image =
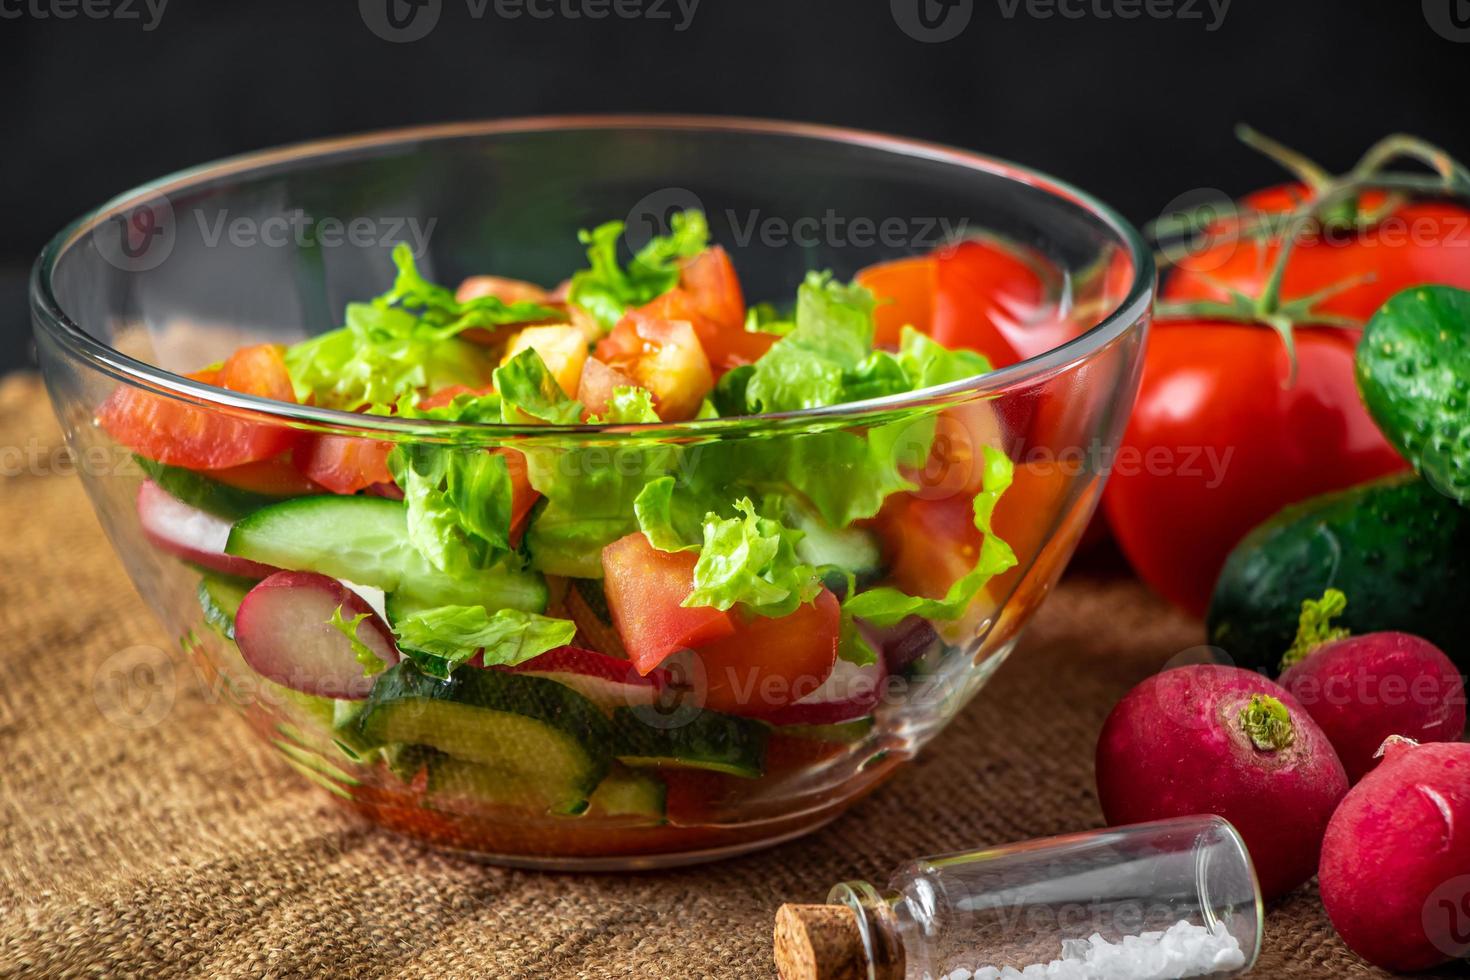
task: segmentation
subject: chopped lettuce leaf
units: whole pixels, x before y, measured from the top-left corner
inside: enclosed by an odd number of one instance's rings
[[[708,246],[708,228],[704,214],[694,209],[672,215],[670,235],[653,238],[637,252],[626,269],[619,264],[617,251],[625,226],[621,221],[608,222],[590,231],[582,231],[579,236],[586,246],[590,268],[573,275],[568,295],[569,301],[589,313],[606,329],[611,329],[629,307],[643,305],[673,288],[678,283],[680,263],[699,254]]]
[[[962,616],[974,598],[989,580],[1015,566],[1017,559],[1011,547],[994,533],[992,527],[993,510],[1000,497],[1011,485],[1015,468],[1012,463],[998,448],[982,447],[984,462],[982,488],[973,501],[974,524],[984,535],[975,566],[951,586],[942,600],[911,596],[893,587],[878,587],[851,596],[843,605],[844,613],[882,627],[891,626],[913,614],[937,620],[952,620]]]
[[[381,672],[388,666],[374,651],[359,639],[357,632],[359,625],[369,617],[370,613],[361,613],[348,620],[344,619],[342,606],[339,604],[333,611],[328,623],[348,638],[354,657],[362,665],[365,676],[371,676]]]
[[[770,333],[781,335],[789,334],[795,327],[795,321],[790,313],[781,311],[771,303],[752,304],[748,309],[744,326],[746,331]]]
[[[450,670],[482,651],[484,666],[513,666],[553,649],[571,644],[577,628],[572,621],[511,609],[501,609],[492,614],[483,607],[450,605],[430,608],[408,613],[393,626],[401,646],[442,658]]]
[[[874,331],[873,296],[865,287],[837,282],[827,273],[810,273],[798,291],[794,328],[755,363],[745,390],[748,409],[755,412],[777,412],[816,408],[852,400],[845,395],[847,374],[857,371],[872,351]]]
[[[399,271],[393,289],[369,303],[349,303],[343,327],[291,346],[284,355],[298,399],[326,407],[355,410],[368,405],[389,404],[420,389],[435,389],[455,385],[483,387],[494,364],[483,348],[458,338],[457,334],[472,327],[493,327],[556,316],[555,311],[533,303],[506,304],[490,296],[459,304],[450,290],[426,281],[417,269],[410,249],[401,242],[392,255]]]
[[[639,527],[653,548],[666,552],[698,550],[702,536],[701,521],[691,508],[681,506],[674,501],[675,479],[669,475],[652,481],[645,485],[634,501],[634,509]]]
[[[661,421],[653,405],[651,392],[646,388],[634,386],[619,386],[614,388],[609,400],[607,416],[600,421],[610,424],[656,423]]]
[[[980,353],[966,349],[949,349],[911,326],[904,326],[901,333],[900,350],[897,359],[907,377],[911,390],[956,382],[987,373],[993,369],[988,359]]]
[[[856,624],[852,615],[844,611],[842,615],[838,651],[839,658],[861,666],[877,663],[879,654],[868,641]]]
[[[581,421],[584,406],[570,398],[562,390],[538,353],[532,348],[527,348],[493,371],[494,386],[500,397],[502,421],[508,424],[575,424]]]
[[[450,575],[490,567],[512,551],[510,541],[513,490],[505,457],[480,447],[459,447],[428,444],[398,445],[389,455],[388,463],[395,480],[404,493],[410,542],[431,564]]]
[[[703,540],[694,572],[694,587],[683,606],[709,606],[725,611],[739,602],[760,615],[783,616],[793,612],[798,606],[815,598],[823,586],[817,570],[797,557],[795,546],[802,534],[773,519],[759,516],[748,496],[735,502],[737,517],[725,518],[709,513],[703,523]]]

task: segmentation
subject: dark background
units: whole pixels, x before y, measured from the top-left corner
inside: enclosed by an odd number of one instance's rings
[[[1464,95],[1470,91],[1470,30],[1434,29],[1453,9],[1470,25],[1467,0],[1373,2],[1234,0],[1215,30],[1209,0],[1185,0],[1195,17],[1105,17],[1121,0],[1065,0],[1082,17],[1038,17],[1024,0],[974,0],[969,25],[952,41],[923,43],[906,34],[888,0],[701,0],[686,30],[674,30],[682,15],[670,0],[669,19],[503,18],[492,5],[477,19],[465,0],[444,0],[438,24],[425,39],[391,44],[369,30],[356,0],[217,2],[170,0],[152,31],[142,0],[124,0],[139,19],[54,16],[75,0],[0,0],[0,124],[6,234],[0,240],[0,370],[30,360],[24,278],[43,241],[79,213],[142,181],[220,156],[316,137],[430,121],[566,112],[643,111],[754,115],[858,126],[974,148],[1048,171],[1093,191],[1142,224],[1184,190],[1214,186],[1235,194],[1277,179],[1275,166],[1235,143],[1231,125],[1245,120],[1340,171],[1377,137],[1399,129],[1439,142],[1463,159],[1470,154]],[[583,0],[537,0],[574,7]]]

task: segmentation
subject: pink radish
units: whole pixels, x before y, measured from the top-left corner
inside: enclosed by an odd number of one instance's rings
[[[1348,946],[1368,961],[1387,970],[1404,972],[1423,970],[1470,955],[1470,745],[1463,743],[1420,744],[1396,737],[1385,742],[1382,761],[1347,795],[1330,822],[1321,851],[1320,883],[1322,901],[1333,924]]]
[[[277,570],[267,565],[224,554],[224,547],[232,525],[228,520],[197,509],[179,500],[151,481],[144,481],[139,488],[136,505],[142,530],[150,542],[160,549],[199,566],[226,574],[249,578],[263,578]]]
[[[672,681],[668,672],[657,668],[645,676],[639,674],[631,662],[594,651],[568,646],[554,649],[508,669],[514,672],[546,677],[574,690],[603,708],[647,706],[656,703],[662,691]]]
[[[1208,664],[1175,668],[1146,679],[1123,698],[1106,721],[1098,744],[1096,766],[1099,798],[1108,822],[1114,826],[1196,814],[1216,814],[1236,825],[1251,852],[1265,897],[1280,896],[1313,876],[1322,837],[1333,811],[1347,790],[1347,777],[1325,734],[1293,696],[1274,682],[1243,669]]]
[[[842,659],[837,660],[831,673],[817,689],[799,701],[761,719],[778,726],[796,725],[813,726],[838,724],[870,716],[884,692],[888,672],[883,657],[873,663],[862,667]]]
[[[336,580],[316,573],[284,571],[271,575],[248,592],[236,613],[236,642],[246,662],[261,675],[296,691],[326,697],[360,700],[368,695],[375,679],[368,671],[394,665],[400,658],[389,629],[361,597]],[[356,626],[356,638],[367,647],[379,664],[359,660],[347,635],[330,622],[339,608],[341,619],[350,624],[357,616],[365,616]]]
[[[1330,621],[1346,607],[1345,594],[1330,588],[1321,600],[1304,602],[1297,642],[1287,656],[1280,683],[1298,699],[1326,733],[1354,784],[1377,765],[1379,748],[1389,736],[1399,735],[1421,742],[1459,741],[1466,729],[1465,681],[1451,660],[1433,643],[1404,633],[1382,632],[1346,638],[1346,631],[1330,628]]]

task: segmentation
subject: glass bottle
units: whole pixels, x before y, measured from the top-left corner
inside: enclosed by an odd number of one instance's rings
[[[1251,859],[1237,831],[1221,817],[1197,816],[1078,834],[914,861],[897,869],[883,891],[862,880],[835,885],[823,906],[784,905],[776,918],[776,957],[784,980],[995,980],[1018,975],[1039,980],[1180,980],[1189,976],[1233,977],[1249,971],[1259,952],[1262,923],[1261,899]]]

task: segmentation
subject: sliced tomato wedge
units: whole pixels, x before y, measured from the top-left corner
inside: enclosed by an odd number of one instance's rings
[[[902,326],[909,325],[926,334],[933,329],[936,286],[936,261],[932,254],[896,260],[868,267],[857,274],[856,282],[871,291],[877,301],[875,309],[875,343],[880,346],[897,347],[900,341]]]
[[[830,676],[837,657],[841,621],[840,606],[834,594],[824,587],[813,602],[801,605],[789,615],[778,618],[742,614],[737,606],[728,613],[736,626],[732,635],[697,646],[693,654],[703,665],[706,685],[705,706],[712,710],[757,717],[775,712],[811,694]]]
[[[506,447],[491,450],[505,457],[512,488],[511,522],[509,536],[512,547],[519,547],[529,521],[530,512],[541,495],[532,486],[528,476],[526,456],[521,451]]]
[[[124,386],[113,393],[98,410],[96,421],[113,439],[158,462],[198,470],[217,470],[265,460],[289,451],[298,439],[296,431],[277,424],[250,420],[247,413],[187,403],[168,396]],[[294,394],[281,350],[272,344],[240,349],[218,369],[188,374],[193,380],[247,394],[294,403]]]
[[[391,482],[392,476],[387,465],[387,457],[394,444],[386,440],[328,435],[317,435],[296,451],[297,464],[306,477],[336,494],[353,494],[374,485]]]
[[[746,307],[736,270],[728,254],[721,246],[712,246],[691,260],[681,269],[679,288],[689,295],[697,312],[723,329],[744,331]]]
[[[622,372],[609,366],[595,357],[589,357],[584,364],[576,393],[576,398],[590,415],[605,416],[614,391],[618,387],[636,386],[634,380]]]
[[[703,346],[690,320],[664,318],[636,309],[623,318],[610,334],[599,342],[596,349],[597,358],[651,392],[660,418],[665,421],[682,421],[693,417],[714,385],[714,374]]]
[[[737,627],[731,614],[707,607],[681,607],[693,588],[693,570],[698,557],[692,552],[667,553],[654,549],[641,532],[635,532],[603,548],[604,589],[612,619],[639,674],[647,675],[674,653],[731,635]]]
[[[997,369],[1049,350],[1077,334],[1080,326],[1058,314],[1049,296],[1051,282],[1042,258],[1023,255],[1020,250],[998,242],[975,239],[942,248],[934,253],[935,279],[932,337],[948,347],[968,347],[985,355]]]
[[[303,451],[303,446],[298,446],[292,453],[267,460],[211,471],[210,478],[233,487],[262,495],[284,498],[322,493],[326,488],[311,479],[300,470],[293,458]]]

